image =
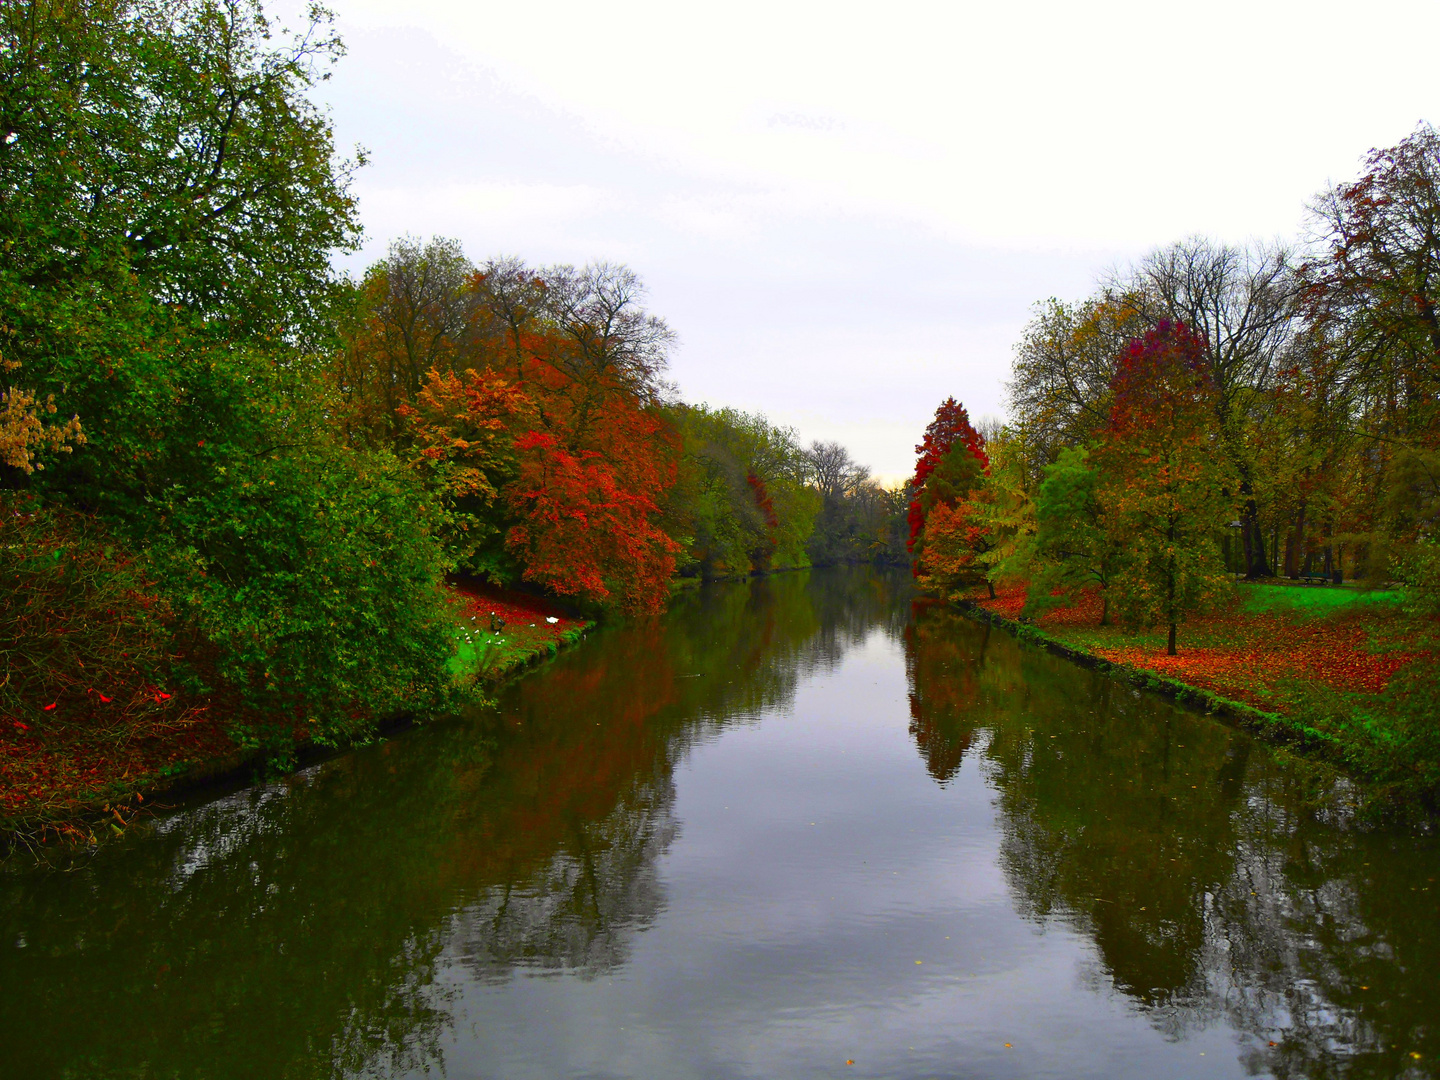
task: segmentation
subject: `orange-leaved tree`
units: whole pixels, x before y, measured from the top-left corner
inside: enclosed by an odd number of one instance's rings
[[[988,577],[985,557],[992,549],[992,539],[983,519],[981,508],[972,498],[957,503],[937,502],[931,509],[926,521],[921,552],[915,564],[916,577],[922,587],[939,595],[953,596],[963,587],[984,580],[993,599],[995,595],[993,581]]]
[[[1234,514],[1234,483],[1215,431],[1213,397],[1215,389],[1207,363],[1204,339],[1183,323],[1162,320],[1142,338],[1133,340],[1116,365],[1110,422],[1094,455],[1099,474],[1095,494],[1106,528],[1124,552],[1111,587],[1128,622],[1144,626],[1165,625],[1168,631],[1167,653],[1175,656],[1178,624],[1189,614],[1218,599],[1229,585],[1216,536]]]
[[[458,568],[503,581],[509,569],[505,561],[501,520],[504,510],[500,492],[518,478],[519,460],[515,438],[533,424],[536,410],[524,389],[496,371],[467,369],[460,375],[431,369],[414,405],[400,404],[399,413],[407,423],[413,441],[412,460],[431,490],[438,493],[447,515],[445,540],[448,553]]]

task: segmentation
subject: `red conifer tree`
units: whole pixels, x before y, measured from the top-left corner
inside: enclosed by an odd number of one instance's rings
[[[934,419],[926,428],[922,443],[916,446],[917,460],[915,473],[911,483],[913,498],[907,514],[910,528],[907,550],[914,552],[928,512],[937,501],[952,501],[950,493],[927,490],[927,483],[943,459],[958,445],[964,447],[978,463],[982,472],[988,471],[988,458],[985,452],[983,437],[970,423],[966,409],[951,396],[937,408]]]

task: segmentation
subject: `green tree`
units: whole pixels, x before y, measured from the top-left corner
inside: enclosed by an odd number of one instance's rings
[[[682,572],[712,577],[810,565],[807,549],[822,498],[805,483],[807,462],[792,430],[773,427],[764,417],[729,409],[711,409],[703,405],[675,407],[669,412],[682,438],[683,451],[679,478],[670,498],[669,529],[688,540],[688,563],[682,561]]]
[[[1167,653],[1176,655],[1177,626],[1192,612],[1201,609],[1220,595],[1229,582],[1215,537],[1234,511],[1233,499],[1224,493],[1236,489],[1214,426],[1213,384],[1202,338],[1183,324],[1164,321],[1132,344],[1118,363],[1110,425],[1094,457],[1099,471],[1096,496],[1110,540],[1125,551],[1111,585],[1128,620],[1143,626],[1164,625],[1168,630]]]
[[[294,438],[286,416],[283,424],[233,425],[230,438],[207,446],[206,464],[222,481],[171,486],[150,503],[160,526],[146,537],[148,558],[172,600],[209,645],[191,653],[181,666],[191,693],[218,690],[243,704],[234,732],[244,743],[265,746],[282,759],[288,757],[295,727],[305,727],[316,742],[337,742],[364,735],[376,721],[400,714],[433,711],[449,704],[452,687],[444,665],[452,650],[450,612],[439,585],[446,564],[437,535],[442,523],[439,510],[404,463],[384,451],[356,451],[323,439],[296,440],[281,450],[277,440]]]
[[[48,472],[42,487],[82,507],[133,516],[168,481],[168,465],[186,472],[200,422],[175,423],[205,365],[216,362],[215,345],[243,345],[232,361],[299,372],[311,350],[330,342],[331,306],[339,288],[328,263],[334,250],[354,244],[359,232],[348,184],[351,165],[337,164],[328,119],[306,96],[342,50],[317,7],[302,34],[281,35],[250,0],[95,0],[86,4],[30,0],[0,10],[0,284],[0,347],[66,415],[80,416],[91,448]]]
[[[311,7],[307,29],[293,36],[277,33],[254,0],[20,0],[0,10],[0,226],[7,283],[43,289],[113,284],[117,276],[134,275],[146,295],[209,317],[213,331],[237,338],[270,335],[300,341],[324,328],[326,303],[336,289],[328,260],[333,250],[353,245],[359,233],[348,182],[354,163],[337,165],[329,119],[306,95],[343,50],[322,8]]]
[[[441,552],[433,537],[434,504],[393,457],[342,449],[328,434],[334,403],[313,375],[315,353],[332,342],[333,302],[340,290],[329,257],[358,236],[348,165],[337,162],[328,118],[307,96],[341,48],[318,7],[300,35],[281,34],[250,0],[29,0],[0,8],[0,344],[7,362],[22,362],[38,398],[83,421],[87,446],[33,474],[0,470],[0,482],[99,517],[158,574],[157,586],[185,624],[168,651],[176,683],[191,695],[217,694],[249,739],[288,754],[297,724],[321,740],[350,737],[384,714],[435,707],[449,696]]]
[[[1035,572],[1027,600],[1026,615],[1036,615],[1087,588],[1098,588],[1101,599],[1101,626],[1109,622],[1110,586],[1114,580],[1124,551],[1123,538],[1109,527],[1098,495],[1099,473],[1088,448],[1082,446],[1063,449],[1055,463],[1047,467],[1035,509],[1036,531],[1033,546]]]
[[[975,498],[978,518],[988,545],[978,558],[991,586],[1005,579],[1025,577],[1033,561],[1037,526],[1035,494],[1033,490],[1034,449],[1018,432],[1006,427],[988,432],[985,442],[990,474]]]

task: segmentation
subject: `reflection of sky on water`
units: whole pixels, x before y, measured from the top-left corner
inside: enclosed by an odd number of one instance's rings
[[[695,751],[676,771],[674,813],[684,838],[659,857],[666,907],[634,942],[627,965],[593,980],[522,977],[501,987],[468,983],[457,958],[442,957],[442,981],[458,990],[446,1064],[505,1076],[831,1076],[846,1059],[857,1060],[853,1075],[1002,1075],[1113,1076],[1144,1064],[1138,1075],[1182,1075],[1206,1051],[1204,1075],[1246,1075],[1224,1030],[1171,1041],[1097,980],[1093,945],[1065,927],[1038,928],[1016,917],[1001,869],[993,793],[974,761],[945,789],[930,781],[906,728],[907,686],[899,642],[877,630],[832,670],[800,685],[793,704]]]

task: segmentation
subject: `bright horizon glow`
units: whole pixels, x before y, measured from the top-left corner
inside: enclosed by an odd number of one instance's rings
[[[1369,147],[1392,145],[1437,111],[1428,44],[1440,29],[1440,6],[1412,3],[1341,4],[1224,2],[1197,9],[1142,3],[872,6],[742,2],[714,8],[659,3],[487,5],[340,0],[338,25],[351,51],[316,95],[332,108],[339,146],[366,145],[373,161],[357,178],[366,247],[342,265],[358,271],[400,234],[456,236],[472,259],[514,253],[533,263],[622,260],[646,279],[652,308],[680,334],[671,372],[686,399],[761,411],[809,439],[838,439],[883,477],[908,475],[916,442],[939,401],[954,393],[976,418],[1003,414],[1011,348],[1037,300],[1086,296],[1100,272],[1185,236],[1296,241],[1308,201],[1328,184],[1355,176]]]

